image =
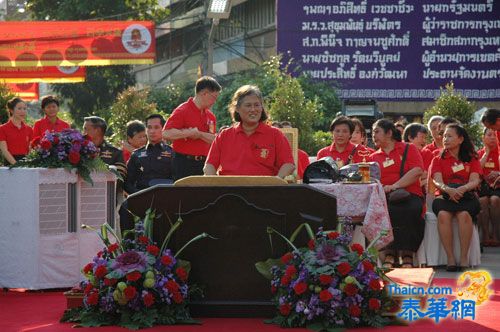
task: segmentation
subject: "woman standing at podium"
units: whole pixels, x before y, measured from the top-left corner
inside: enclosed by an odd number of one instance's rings
[[[264,109],[262,94],[258,87],[250,85],[244,85],[236,91],[229,106],[230,113],[237,124],[224,130],[216,137],[211,146],[204,168],[204,175],[253,175],[285,177],[293,172],[295,167],[290,145],[283,133],[277,128],[272,127],[266,124],[267,115]]]
[[[10,118],[8,122],[0,126],[0,150],[5,159],[12,165],[29,153],[29,146],[33,136],[33,131],[31,127],[25,124],[27,112],[27,104],[20,98],[16,97],[11,99],[7,103],[7,108],[9,112]]]

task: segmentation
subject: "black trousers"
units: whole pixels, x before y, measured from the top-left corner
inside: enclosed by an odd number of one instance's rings
[[[194,175],[203,175],[203,169],[205,162],[205,158],[196,160],[193,156],[188,156],[178,153],[174,153],[172,165],[173,167],[173,174],[174,180],[177,180],[186,177]]]
[[[423,202],[423,198],[417,195],[411,194],[410,198],[406,201],[397,203],[388,203],[388,210],[393,228],[394,238],[394,242],[385,249],[404,250],[416,252],[422,242],[425,228],[425,223],[422,217]]]

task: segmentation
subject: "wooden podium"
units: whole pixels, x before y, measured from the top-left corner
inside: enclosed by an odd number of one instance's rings
[[[244,185],[220,186],[216,185],[194,186],[158,185],[129,196],[128,201],[130,211],[139,216],[143,216],[145,211],[150,207],[163,214],[154,224],[155,241],[161,243],[170,226],[166,214],[173,222],[178,219],[179,212],[184,222],[175,234],[169,246],[172,250],[177,250],[193,237],[201,233],[206,232],[218,240],[205,239],[194,243],[181,254],[181,258],[190,261],[192,265],[190,281],[199,285],[204,289],[204,298],[192,305],[192,314],[207,317],[257,317],[272,316],[275,310],[271,304],[270,282],[258,273],[254,264],[259,261],[272,257],[279,257],[289,250],[283,240],[274,236],[272,249],[266,229],[269,225],[288,237],[302,223],[307,222],[314,228],[334,229],[336,225],[336,197],[306,185],[264,185],[254,186],[246,181]],[[309,238],[303,233],[295,243],[304,246]]]

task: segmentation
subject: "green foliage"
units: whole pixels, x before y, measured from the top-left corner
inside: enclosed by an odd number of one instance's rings
[[[7,107],[7,101],[15,96],[14,95],[5,84],[0,84],[0,124],[6,123],[8,121],[9,117]]]
[[[310,151],[311,155],[311,156],[315,156],[319,150],[323,148],[332,144],[332,136],[330,132],[318,131],[317,131],[313,133],[313,137],[312,138],[313,144]]]
[[[151,103],[156,103],[158,110],[170,115],[174,109],[182,103],[188,100],[189,97],[193,95],[194,86],[190,85],[182,85],[170,84],[164,87],[152,89],[149,94],[148,99]]]
[[[156,112],[156,104],[149,102],[148,99],[149,90],[146,89],[142,90],[138,90],[134,87],[130,87],[118,95],[115,103],[110,107],[111,116],[110,125],[114,133],[111,138],[111,142],[118,143],[126,139],[126,125],[129,121],[138,119],[142,121],[149,115]]]
[[[158,0],[119,0],[113,1],[91,0],[84,1],[76,0],[28,0],[25,4],[35,20],[90,20],[105,19],[116,20],[145,19],[161,22],[168,16],[169,10],[158,6]],[[88,67],[86,81],[82,83],[66,84],[57,84],[51,85],[52,89],[58,92],[62,99],[67,105],[78,128],[83,124],[83,117],[90,115],[98,115],[104,118],[109,118],[109,108],[119,93],[136,82],[130,71],[130,66],[107,66],[105,67]]]
[[[468,133],[475,144],[480,144],[481,140],[481,128],[479,124],[474,122],[474,118],[475,108],[473,104],[467,100],[467,98],[461,94],[455,91],[453,82],[446,84],[445,89],[441,88],[441,95],[436,100],[435,104],[428,110],[424,114],[424,124],[434,115],[440,115],[444,117],[451,117],[460,121]]]

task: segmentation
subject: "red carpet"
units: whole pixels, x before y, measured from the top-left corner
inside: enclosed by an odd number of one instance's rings
[[[71,324],[59,324],[59,319],[66,306],[66,302],[62,292],[18,292],[10,291],[1,293],[0,298],[0,332],[28,331],[39,332],[55,332],[70,331],[75,332],[91,330],[101,332],[129,331],[125,328],[111,327],[72,329]],[[476,331],[500,331],[500,279],[496,279],[494,285],[495,293],[489,302],[478,307],[475,320],[458,320],[448,319],[438,324],[428,320],[422,320],[407,326],[391,326],[384,328],[384,332],[417,331],[427,332],[444,331],[461,331],[465,332]],[[158,326],[144,331],[199,332],[224,332],[285,331],[281,328],[271,325],[263,324],[263,319],[234,319],[209,318],[200,320],[204,323],[198,326]],[[433,286],[443,286],[448,285],[454,287],[456,281],[452,279],[436,279]],[[373,331],[376,329],[364,328],[351,330],[356,332]],[[295,329],[292,331],[309,331],[305,329]]]

